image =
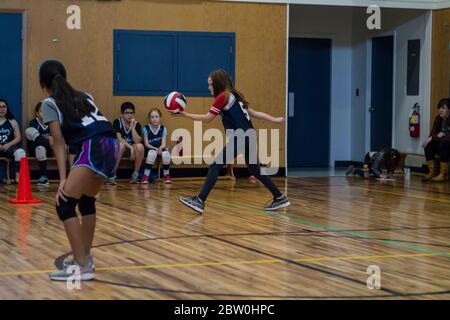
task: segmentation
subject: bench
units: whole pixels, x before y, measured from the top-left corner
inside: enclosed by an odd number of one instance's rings
[[[399,165],[401,170],[404,170],[405,167],[422,167],[422,165],[425,161],[425,154],[406,152],[400,152],[400,163]]]
[[[191,164],[187,164],[177,165],[178,166],[194,166],[198,164],[194,164],[195,160],[198,159],[205,159],[203,156],[172,156],[171,158],[172,162],[175,160],[179,161],[184,160],[191,160]],[[223,179],[236,180],[236,178],[234,172],[234,164],[228,164],[226,165],[227,169],[227,174],[224,176],[219,176],[219,179]],[[162,166],[162,162],[160,157],[158,157],[157,160],[158,178],[160,178],[160,173]],[[184,179],[187,180],[191,180],[194,178],[191,177],[187,178],[176,178],[182,180]],[[206,159],[211,162],[214,158],[213,157]],[[206,164],[202,162],[202,166]],[[202,179],[205,177],[201,177]]]
[[[5,162],[6,171],[5,169],[6,177],[6,182],[7,184],[11,184],[12,182],[10,178],[10,164],[11,160],[8,158],[6,158],[0,157],[0,162],[3,161]],[[29,162],[33,161],[37,161],[38,160],[34,157],[30,157],[28,158]],[[51,161],[56,161],[56,158],[52,157],[50,157],[46,160]]]
[[[6,182],[7,184],[11,184],[10,175],[9,164],[10,166],[10,160],[7,158],[0,157],[0,162],[5,162],[6,171],[5,169],[6,177]],[[3,170],[1,167],[0,170]]]
[[[6,183],[11,185],[10,172],[10,164],[11,160],[7,158],[1,158],[0,156],[0,161],[4,161],[6,169],[5,171],[6,175]],[[227,175],[219,177],[219,179],[223,179],[236,180],[234,173],[234,166],[235,165],[231,164],[227,166]],[[189,160],[193,163],[195,159],[204,159],[200,156],[176,156],[172,157],[172,161],[175,160]],[[158,178],[161,178],[160,174],[162,167],[162,162],[160,157],[158,157],[155,164],[157,169],[158,174]],[[34,157],[29,157],[28,159],[30,163],[38,160]],[[133,161],[129,158],[123,158],[122,161],[132,162]],[[50,161],[56,161],[56,158],[52,157],[47,159]],[[194,178],[190,177],[191,178],[176,178],[181,180],[186,179],[192,180]],[[188,164],[187,166],[194,166],[197,164]],[[181,166],[186,166],[184,164]]]

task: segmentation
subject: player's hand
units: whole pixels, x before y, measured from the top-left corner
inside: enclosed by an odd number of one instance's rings
[[[439,132],[437,135],[438,138],[442,138],[446,136],[446,134],[442,132]]]
[[[135,118],[132,118],[131,121],[131,125],[133,129],[134,127],[135,129],[137,122]]]
[[[285,123],[285,118],[283,117],[277,117],[279,118],[275,118],[275,123],[281,124]]]
[[[162,148],[161,147],[156,150],[157,154],[157,155],[161,156],[162,154]]]
[[[5,152],[11,147],[10,144],[6,143],[6,144],[0,146],[0,151],[5,151]]]
[[[423,149],[424,148],[432,141],[432,139],[430,136],[422,145]]]
[[[183,117],[185,112],[184,111],[176,110],[172,110],[174,111],[169,111],[171,114],[171,116],[178,117]]]
[[[66,184],[66,179],[62,180],[61,180],[57,191],[56,198],[56,203],[58,207],[59,205],[59,200],[60,198],[64,200],[65,201],[67,201],[67,197],[68,197],[64,190],[65,182]]]

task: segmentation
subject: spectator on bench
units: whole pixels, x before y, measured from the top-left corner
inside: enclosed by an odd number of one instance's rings
[[[25,134],[27,138],[27,144],[28,154],[32,157],[36,157],[39,165],[40,173],[40,177],[37,184],[39,186],[49,186],[49,181],[47,175],[47,159],[52,156],[53,152],[52,148],[53,142],[48,125],[45,125],[43,119],[43,115],[41,107],[41,101],[35,107],[35,118],[29,121],[29,127],[25,130]]]
[[[27,155],[26,154],[23,148],[22,150],[20,143],[21,141],[21,134],[19,126],[14,116],[11,112],[8,104],[6,100],[0,98],[0,157],[8,158],[9,159],[14,160],[16,173],[15,178],[15,182],[18,182],[18,173],[20,166],[20,160]]]
[[[113,126],[120,143],[120,149],[117,163],[116,164],[116,171],[123,156],[125,156],[135,161],[134,166],[134,171],[132,175],[132,179],[130,183],[135,184],[140,183],[139,173],[144,157],[144,146],[142,143],[142,128],[135,118],[135,106],[130,102],[126,102],[121,105],[121,111],[122,115],[114,121]],[[115,185],[116,183],[116,177],[108,180],[108,184]]]
[[[172,182],[169,172],[170,168],[171,156],[166,144],[166,140],[168,133],[167,128],[161,124],[162,112],[157,108],[152,108],[148,114],[149,122],[143,129],[142,134],[143,132],[145,150],[146,162],[144,175],[142,178],[142,184],[148,184],[152,167],[159,156],[162,160],[163,165],[164,183],[167,184],[171,184]]]
[[[425,181],[442,182],[447,180],[448,166],[450,155],[450,119],[449,115],[450,111],[450,99],[441,99],[438,104],[438,114],[435,119],[429,136],[426,141],[422,145],[424,149],[429,171],[428,175],[425,176],[423,180]],[[435,158],[437,154],[440,159],[440,166],[439,170],[435,170]]]

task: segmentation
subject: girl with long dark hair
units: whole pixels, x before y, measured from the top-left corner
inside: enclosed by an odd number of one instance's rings
[[[56,197],[56,210],[59,217],[62,221],[73,253],[73,260],[66,262],[63,269],[50,274],[50,279],[58,281],[65,281],[73,275],[73,271],[79,269],[81,280],[92,280],[95,276],[95,268],[93,259],[90,252],[94,235],[96,220],[96,213],[95,198],[104,183],[105,178],[115,177],[115,165],[119,149],[119,145],[111,123],[101,114],[92,96],[75,90],[68,82],[66,70],[61,62],[54,60],[47,60],[41,66],[39,72],[40,85],[48,98],[41,102],[44,116],[44,122],[49,125],[51,134],[53,138],[54,152],[57,160],[60,182]],[[77,151],[73,165],[68,175],[66,171],[66,144],[74,146]],[[81,215],[81,224],[75,211],[77,206]]]

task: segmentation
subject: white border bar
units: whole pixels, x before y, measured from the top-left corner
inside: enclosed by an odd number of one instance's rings
[[[426,0],[418,1],[398,0],[394,1],[382,0],[214,0],[214,1],[237,2],[269,3],[290,4],[319,5],[342,6],[367,7],[370,5],[376,5],[380,7],[389,8],[421,9],[441,9],[450,8],[450,1],[445,0],[425,1]]]

